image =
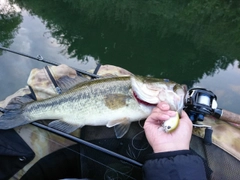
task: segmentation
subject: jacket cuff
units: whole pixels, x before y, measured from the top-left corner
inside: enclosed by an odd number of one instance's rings
[[[192,154],[192,151],[190,150],[180,150],[176,151],[172,151],[157,153],[153,153],[146,156],[146,160],[161,158],[175,157],[175,156],[179,155],[183,155]]]
[[[151,154],[146,157],[146,160],[143,166],[143,179],[149,180],[170,179],[178,179],[193,180],[191,179],[200,180],[205,180],[207,179],[207,175],[205,165],[203,159],[199,156],[195,154],[190,150],[180,150],[178,151],[172,151],[159,153],[155,153]]]

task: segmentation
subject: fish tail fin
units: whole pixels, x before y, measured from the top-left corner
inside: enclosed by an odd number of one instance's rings
[[[24,115],[24,108],[26,104],[27,103],[33,101],[33,100],[29,95],[25,95],[25,96],[13,98],[6,107],[6,108],[3,109],[3,114],[4,115],[0,116],[0,129],[9,129],[14,128],[18,126],[30,123],[31,121],[29,118]]]

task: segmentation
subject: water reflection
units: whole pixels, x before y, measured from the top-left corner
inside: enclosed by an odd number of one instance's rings
[[[226,70],[219,70],[214,76],[210,76],[204,75],[202,79],[200,79],[199,83],[197,83],[193,86],[200,87],[206,87],[211,88],[211,92],[212,90],[216,95],[218,99],[219,108],[231,110],[231,111],[239,114],[240,113],[239,106],[236,104],[239,104],[240,100],[240,85],[239,80],[240,74],[239,61],[235,60],[233,64],[229,64]],[[238,78],[233,78],[236,77]]]
[[[24,37],[34,41],[26,48],[22,49],[22,52],[32,54],[38,52],[49,51],[45,54],[48,59],[56,59],[60,62],[66,62],[66,59],[81,62],[81,66],[92,64],[88,67],[93,67],[94,62],[99,61],[103,64],[114,64],[125,68],[136,74],[145,75],[152,75],[158,77],[168,78],[180,83],[184,83],[191,87],[196,83],[201,83],[203,78],[214,76],[220,71],[227,69],[228,65],[235,62],[239,58],[238,43],[238,38],[240,34],[237,16],[233,16],[238,13],[236,2],[225,2],[221,1],[205,2],[194,0],[190,2],[185,0],[180,3],[162,0],[156,1],[142,1],[124,0],[120,1],[114,0],[109,3],[103,0],[93,1],[77,1],[73,0],[55,1],[44,0],[40,1],[28,0],[10,0],[10,2],[15,3],[22,9],[22,13],[30,13],[32,17],[28,16],[24,17],[29,19],[25,25],[26,29],[21,29],[19,35],[26,33]],[[59,57],[59,53],[68,58],[63,59]],[[208,88],[215,89],[213,82]],[[7,30],[8,34],[14,32],[13,30]],[[14,43],[15,47],[18,43]],[[57,54],[55,50],[58,49]]]
[[[19,25],[22,21],[22,17],[19,11],[19,10],[20,9],[13,5],[15,4],[10,4],[6,1],[4,0],[0,0],[0,45],[8,47],[13,41],[13,39],[19,28]],[[1,56],[1,52],[0,50],[0,54]]]
[[[222,53],[216,52],[221,49],[215,46],[214,50],[209,49],[210,45],[208,40],[214,38],[215,34],[209,34],[208,31],[212,31],[219,26],[218,21],[210,26],[206,23],[202,22],[207,16],[207,15],[188,18],[177,9],[184,9],[185,12],[193,14],[193,4],[188,5],[166,2],[161,4],[151,1],[147,2],[125,1],[110,3],[106,3],[103,1],[94,2],[94,7],[91,1],[45,1],[37,2],[29,0],[25,1],[17,0],[18,5],[25,8],[42,19],[50,30],[53,37],[57,39],[58,43],[65,47],[65,52],[78,59],[83,60],[84,55],[90,55],[96,59],[100,59],[103,64],[108,63],[119,65],[127,68],[135,73],[145,75],[149,73],[156,76],[162,76],[182,82],[183,81],[187,82],[190,86],[200,78],[202,77],[203,73],[213,74],[217,68],[223,69],[227,67],[228,63],[234,61],[229,57],[226,62],[223,58],[218,61]],[[203,28],[199,29],[203,24],[206,37],[202,35]],[[49,9],[54,9],[54,11],[49,11],[45,10],[46,4]],[[176,5],[175,11],[169,10]],[[214,39],[219,42],[221,37]],[[201,22],[196,23],[197,17]],[[178,18],[174,17],[178,14]],[[196,5],[203,5],[200,3]]]

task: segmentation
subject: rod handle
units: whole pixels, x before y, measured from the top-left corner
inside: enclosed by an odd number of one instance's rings
[[[234,113],[223,109],[222,112],[222,113],[219,119],[233,123],[235,123],[240,124],[240,115],[238,114],[236,114]]]

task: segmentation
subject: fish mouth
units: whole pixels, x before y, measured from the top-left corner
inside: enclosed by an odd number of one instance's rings
[[[133,91],[133,94],[135,98],[138,102],[140,104],[142,104],[148,106],[155,106],[158,104],[154,103],[150,103],[143,100],[138,97],[137,93]]]
[[[157,105],[159,101],[158,94],[159,96],[159,90],[154,86],[151,84],[155,84],[146,79],[141,78],[143,77],[137,76],[131,76],[131,83],[132,89],[134,96],[138,102],[145,105],[149,105],[154,106],[152,105]]]

